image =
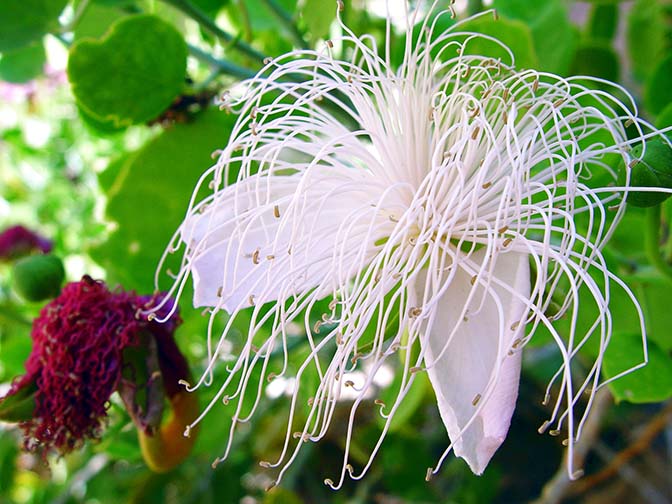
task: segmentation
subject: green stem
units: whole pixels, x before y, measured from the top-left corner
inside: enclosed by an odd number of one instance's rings
[[[295,43],[302,49],[309,49],[309,47],[305,40],[303,35],[297,26],[295,21],[291,15],[286,11],[282,7],[276,0],[262,0],[282,24],[287,28]]]
[[[188,45],[188,49],[191,55],[204,62],[216,69],[220,74],[224,74],[239,78],[246,79],[254,77],[255,73],[248,69],[234,64],[227,61],[216,58],[209,53],[195,46]]]
[[[658,271],[672,281],[672,266],[661,256],[660,249],[660,243],[659,236],[661,224],[661,211],[660,204],[646,209],[647,219],[646,241],[645,245],[647,256],[649,261]]]
[[[248,44],[240,40],[222,29],[206,14],[200,9],[188,0],[163,0],[164,2],[173,6],[198,23],[206,30],[216,37],[229,44],[241,53],[249,57],[262,63],[264,62],[265,56]]]

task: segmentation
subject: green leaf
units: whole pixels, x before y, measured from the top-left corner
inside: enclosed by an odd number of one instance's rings
[[[22,83],[30,81],[41,74],[46,60],[46,54],[43,46],[41,42],[36,43],[17,49],[3,53],[0,62],[0,80],[15,83]]]
[[[666,128],[672,126],[672,102],[670,102],[660,113],[657,118],[655,123],[656,127],[660,129]],[[668,131],[667,134],[668,137],[672,138],[672,131]]]
[[[577,41],[577,34],[569,19],[567,7],[564,1],[558,0],[552,0],[545,2],[530,2],[526,0],[495,0],[493,5],[502,17],[523,21],[531,30],[534,46],[538,61],[537,69],[567,75]]]
[[[0,5],[0,52],[13,50],[30,44],[38,40],[47,33],[58,27],[58,17],[67,4],[69,0],[1,0]]]
[[[77,41],[80,39],[88,37],[95,38],[100,38],[108,31],[113,23],[127,16],[119,6],[102,4],[98,2],[94,2],[89,4],[75,26],[74,33],[74,40]]]
[[[111,29],[102,40],[83,39],[75,43],[70,50],[68,66],[68,75],[79,106],[99,121],[106,122],[113,121],[115,125],[122,126],[146,122],[156,117],[168,108],[183,86],[185,77],[187,51],[184,39],[173,26],[152,15],[138,15],[127,17],[113,24]]]
[[[627,27],[627,36],[628,50],[634,74],[638,79],[645,80],[653,70],[658,62],[665,54],[666,40],[665,19],[661,3],[657,0],[637,0],[634,5],[630,8]]]
[[[591,37],[599,39],[612,40],[615,35],[618,22],[618,6],[615,4],[598,3],[592,6],[589,23],[589,32]]]
[[[587,43],[581,46],[577,49],[569,72],[574,75],[584,75],[596,77],[611,81],[615,81],[619,80],[620,68],[618,57],[611,47],[606,43],[597,41]]]
[[[311,40],[313,42],[320,38],[324,38],[328,35],[330,26],[336,17],[336,4],[330,0],[306,0],[303,5],[301,12],[303,19],[310,34]]]
[[[211,152],[226,143],[234,117],[214,109],[209,109],[202,113],[191,123],[177,124],[148,143],[138,152],[126,157],[125,161],[112,165],[117,176],[109,177],[103,174],[108,200],[106,212],[108,218],[118,224],[117,230],[111,234],[107,241],[90,252],[92,257],[106,268],[111,279],[139,292],[151,292],[153,288],[153,277],[158,261],[170,238],[184,217],[192,190],[203,171],[213,164]]]
[[[660,402],[672,396],[672,358],[661,349],[655,342],[649,341],[648,346],[649,361],[647,365],[609,384],[610,389],[617,401],[624,400],[635,403]],[[610,378],[642,362],[644,357],[641,338],[637,335],[625,334],[618,334],[613,336],[603,362],[603,371],[606,377]]]
[[[669,55],[658,63],[647,82],[645,93],[645,100],[647,107],[651,113],[656,114],[662,112],[668,104],[672,103],[672,55]]]
[[[493,37],[507,46],[515,56],[515,64],[517,68],[538,68],[538,61],[533,44],[531,30],[524,22],[502,18],[496,20],[492,17],[486,16],[466,22],[459,31],[473,32]],[[469,41],[465,49],[465,54],[476,54],[502,60],[506,64],[511,63],[511,58],[508,52],[498,44],[485,38],[477,37]]]

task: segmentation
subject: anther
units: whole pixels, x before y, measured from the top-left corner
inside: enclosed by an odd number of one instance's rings
[[[268,65],[274,60],[270,57],[265,57],[263,61],[264,65]]]
[[[308,406],[313,406],[315,399],[314,397],[310,397],[307,401]]]
[[[550,402],[550,395],[548,394],[547,393],[544,397],[543,401],[542,399],[542,404],[543,406],[547,406]]]
[[[386,406],[385,402],[380,399],[375,399],[373,403],[379,406],[385,407]]]
[[[503,120],[506,125],[508,122],[508,114],[505,110],[503,113]]]
[[[332,486],[334,485],[333,480],[327,478],[324,480],[324,484],[328,486]]]
[[[487,189],[492,186],[492,182],[487,182],[482,185],[482,189]]]
[[[475,285],[476,281],[477,281],[478,277],[477,275],[473,275],[470,280],[470,283],[472,286]]]
[[[629,164],[628,163],[629,168],[634,168],[636,165],[640,163],[640,160],[638,159],[632,159]]]
[[[273,213],[275,218],[280,218],[280,213],[279,206],[277,205],[275,205],[273,209]]]
[[[211,154],[211,159],[214,159],[218,157],[222,154],[223,151],[220,149],[215,149]],[[214,181],[210,182],[213,183]]]
[[[548,428],[548,427],[550,424],[550,422],[548,421],[544,421],[540,427],[538,429],[538,433],[540,434],[544,434]]]
[[[189,438],[191,434],[191,426],[187,425],[189,426],[186,426],[184,431],[183,434],[184,437]]]
[[[264,468],[269,468],[271,467],[271,463],[267,461],[265,461],[261,460],[263,461],[259,461],[259,466],[260,466]]]
[[[634,120],[633,119],[629,119],[625,121],[624,126],[627,128],[633,125],[634,124]]]
[[[226,406],[227,405],[229,404],[230,400],[229,396],[228,395],[224,395],[221,399],[222,404]]]
[[[147,316],[147,321],[151,322],[152,321],[157,318],[155,313],[149,313]]]
[[[584,474],[584,470],[582,469],[576,470],[578,471],[573,472],[570,478],[570,479],[575,480],[581,478]]]
[[[476,140],[478,136],[480,129],[480,127],[475,127],[473,131],[471,136],[472,140]]]
[[[566,100],[564,99],[558,99],[553,103],[553,107],[556,108],[560,107],[561,105],[565,103]]]
[[[318,321],[314,324],[313,328],[313,332],[315,333],[319,333],[320,331],[320,329],[323,323],[322,321]]]
[[[499,15],[497,10],[493,10],[493,17],[495,21],[498,21],[499,19]]]
[[[257,249],[253,252],[252,257],[252,261],[255,265],[259,264],[259,259],[260,251],[261,250]]]
[[[413,374],[423,371],[423,368],[418,366],[413,366],[415,367],[411,367],[409,370],[410,373]]]
[[[212,469],[216,469],[220,462],[221,462],[219,458],[218,458],[214,460],[211,465]]]
[[[190,383],[187,381],[183,379],[179,379],[181,380],[178,380],[178,385],[179,385],[183,386],[187,388],[191,387]]]
[[[343,0],[337,0],[337,7],[339,12],[343,12],[345,7]]]
[[[425,479],[428,483],[432,478],[433,474],[433,470],[431,467],[427,469]]]
[[[516,331],[518,328],[520,324],[520,321],[515,321],[510,327],[510,328],[512,331]]]
[[[408,243],[412,246],[415,246],[417,243],[417,238],[413,237],[409,237],[408,239]]]
[[[254,122],[253,121],[250,125],[251,134],[254,136],[257,136],[258,134],[257,128],[255,127],[258,125]]]
[[[562,441],[562,445],[566,447],[569,446],[569,439],[563,439]]]
[[[409,317],[414,318],[415,318],[419,317],[422,313],[422,308],[420,307],[411,307],[409,310]]]
[[[270,261],[275,259],[275,256],[273,255],[268,255],[267,254],[266,259]]]
[[[274,481],[270,483],[265,487],[265,491],[268,492],[274,488],[274,487],[278,484]]]
[[[508,100],[510,93],[510,92],[509,88],[505,88],[503,92],[502,97],[505,102]]]
[[[277,376],[274,372],[272,372],[268,374],[267,378],[267,382],[269,382],[269,383],[274,380]]]
[[[251,110],[250,115],[252,119],[256,119],[258,110],[259,109],[255,106],[253,106]]]
[[[354,382],[351,380],[347,380],[344,382],[344,386],[347,387],[352,387],[354,386]]]
[[[399,221],[399,220],[396,216],[392,215],[391,215],[388,217],[390,221],[394,223],[398,223]]]
[[[554,429],[549,431],[549,435],[554,436],[559,436],[561,433],[561,431],[556,429]]]
[[[333,46],[333,41],[329,39],[328,38],[325,42],[326,44],[330,49],[333,48],[334,44]]]
[[[249,296],[248,299],[249,304],[253,306],[255,303],[255,297],[253,294]]]
[[[348,464],[345,465],[346,472],[347,470],[349,474],[352,475],[354,471],[354,469],[352,465],[348,463]]]
[[[475,406],[477,405],[481,398],[481,394],[476,394],[474,398],[472,400],[472,405]]]
[[[503,243],[503,246],[506,247],[513,241],[513,239],[509,237],[510,238],[506,238]]]
[[[337,301],[335,297],[334,299],[331,300],[328,306],[329,310],[334,311],[337,305]]]
[[[497,230],[499,234],[504,234],[509,228],[508,226],[504,226]]]
[[[532,89],[534,93],[536,93],[538,89],[539,83],[539,79],[537,78],[536,77],[533,83]]]
[[[521,344],[522,340],[521,338],[518,338],[513,341],[512,348],[516,348]]]

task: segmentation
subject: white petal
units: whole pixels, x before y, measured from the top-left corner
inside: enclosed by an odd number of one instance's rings
[[[524,333],[524,324],[512,330],[512,325],[520,320],[526,309],[524,302],[500,285],[491,284],[487,295],[483,286],[474,287],[471,283],[472,275],[460,269],[456,274],[450,286],[439,302],[436,318],[430,330],[425,357],[429,377],[436,394],[440,413],[454,447],[455,454],[465,459],[474,473],[481,474],[494,454],[506,437],[517,398],[521,356],[520,350],[508,355],[513,341]],[[515,253],[499,254],[492,275],[525,298],[529,295],[530,287],[528,255]],[[475,287],[476,293],[469,306],[470,311],[465,322],[462,312],[469,294]],[[470,258],[480,266],[484,253],[479,251]],[[457,330],[447,349],[443,351],[448,338],[456,326]],[[487,386],[494,379],[494,388],[488,396]],[[494,300],[495,296],[499,301],[502,311],[501,315]],[[476,416],[468,428],[464,428],[478,410]],[[501,367],[496,368],[501,359]]]
[[[357,262],[353,258],[370,259],[375,241],[381,234],[366,235],[376,214],[370,202],[378,200],[379,192],[368,176],[356,170],[339,170],[321,167],[292,175],[254,175],[224,189],[202,213],[194,212],[184,221],[181,238],[189,245],[195,306],[214,306],[231,311],[247,306],[279,299],[284,300],[318,286],[327,296],[331,286],[329,280],[337,275],[353,276],[351,269]]]

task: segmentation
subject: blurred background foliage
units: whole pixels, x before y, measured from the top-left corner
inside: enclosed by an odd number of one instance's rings
[[[0,229],[21,223],[54,241],[54,253],[63,259],[68,281],[86,274],[143,294],[152,292],[155,264],[184,214],[191,190],[216,149],[224,146],[236,117],[214,107],[213,99],[241,79],[257,73],[266,59],[296,48],[319,47],[339,35],[333,0],[4,0],[0,4]],[[319,444],[308,444],[279,489],[263,491],[272,478],[257,462],[272,458],[283,438],[288,401],[270,399],[279,392],[269,390],[255,421],[240,429],[230,459],[213,470],[210,465],[226,444],[228,409],[218,407],[205,418],[191,458],[169,474],[155,475],[144,466],[133,425],[117,397],[110,401],[108,426],[102,440],[64,457],[41,458],[21,451],[21,431],[0,421],[0,503],[284,503],[527,502],[543,494],[542,502],[672,502],[672,329],[672,280],[665,268],[672,260],[672,204],[666,203],[653,227],[645,211],[631,207],[605,253],[610,265],[631,287],[644,307],[649,333],[650,365],[615,383],[598,398],[594,413],[595,432],[585,434],[585,477],[574,484],[563,480],[561,439],[537,435],[537,429],[550,413],[541,403],[547,381],[560,364],[554,343],[540,334],[526,350],[520,396],[509,436],[483,477],[473,476],[461,460],[454,459],[428,484],[424,473],[448,443],[430,386],[418,379],[368,476],[334,494],[321,482],[340,468],[343,443],[336,419],[330,436]],[[672,126],[672,5],[665,0],[599,1],[538,0],[457,1],[459,16],[495,6],[501,18],[483,17],[468,23],[471,29],[497,37],[512,47],[518,66],[568,75],[589,75],[620,83],[636,97],[642,116],[659,127]],[[31,346],[30,325],[43,303],[24,302],[12,288],[11,264],[0,262],[0,392],[4,393],[13,377],[20,375]],[[643,360],[636,315],[623,291],[614,290],[610,305],[616,315],[614,337],[603,365],[607,378]],[[184,324],[177,332],[178,342],[197,375],[206,365],[205,328],[207,319],[191,307],[186,295],[182,308]],[[343,21],[357,33],[370,33],[382,42],[385,33],[384,0],[346,0]],[[352,448],[355,458],[366,453],[380,426],[373,413]],[[392,57],[400,60],[403,35],[396,33]],[[587,325],[597,309],[586,306],[581,313]],[[300,334],[295,335],[296,352],[306,351]],[[485,45],[477,49],[497,57],[496,48]],[[203,392],[202,405],[215,392]]]

